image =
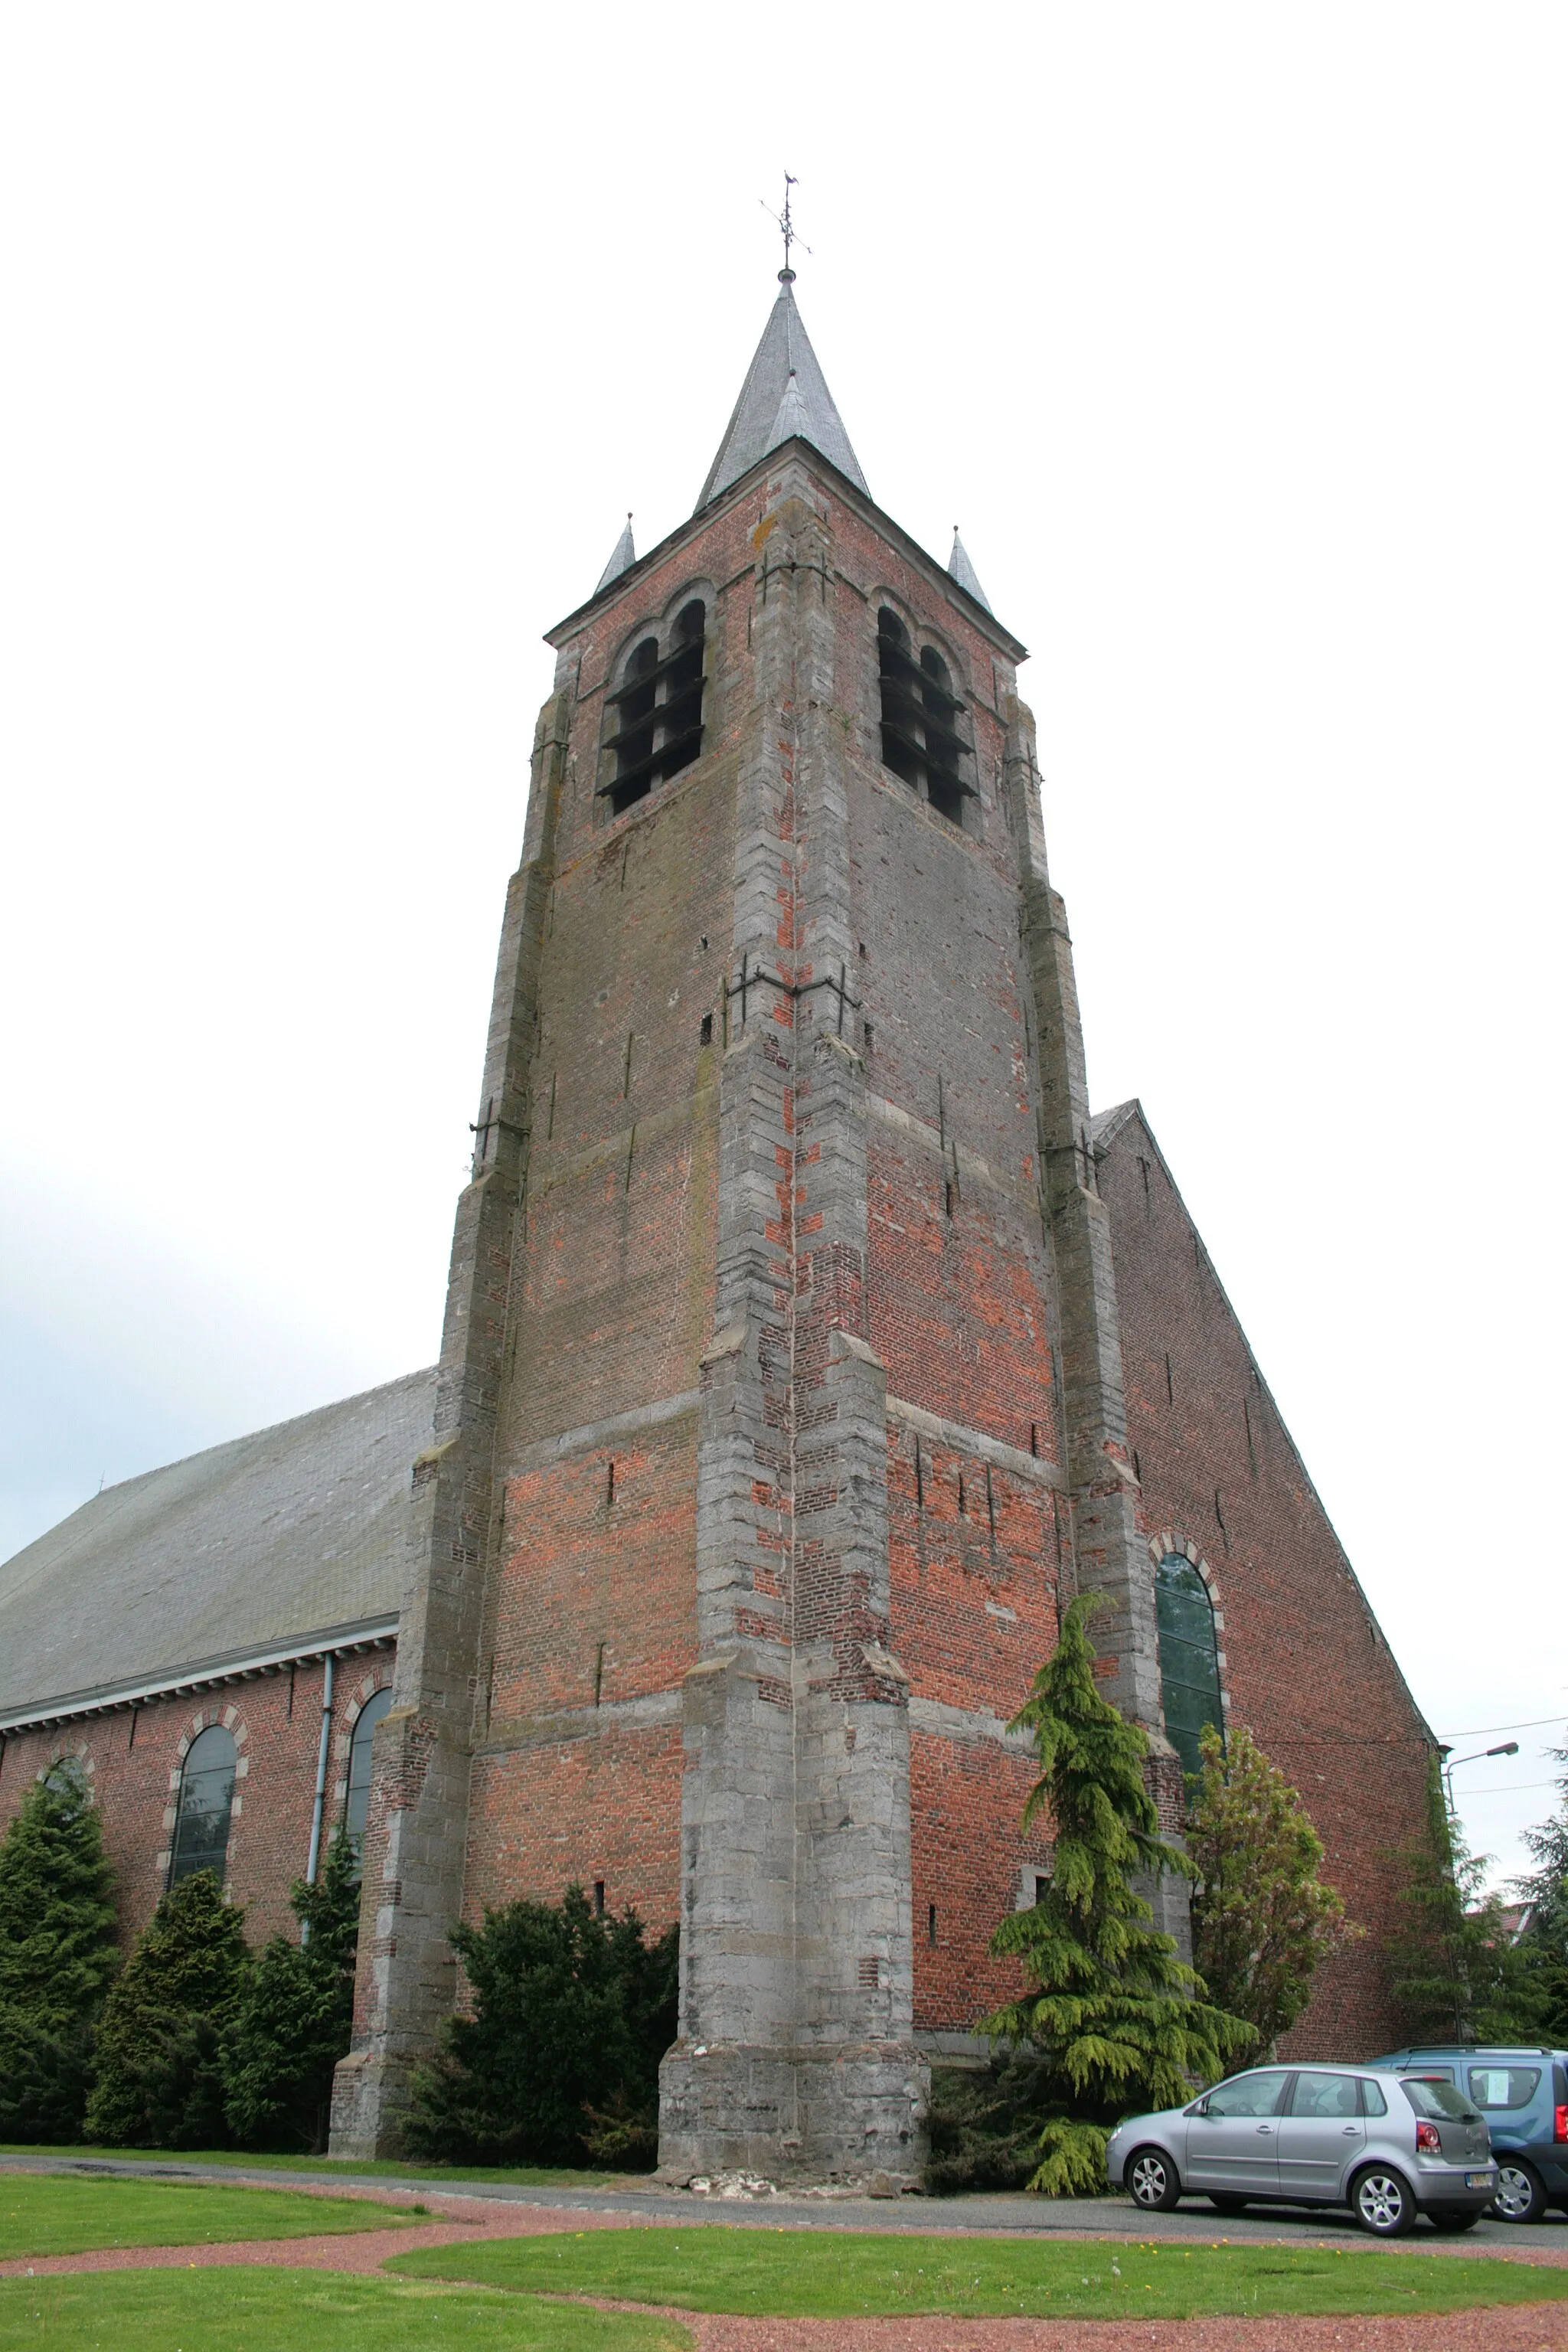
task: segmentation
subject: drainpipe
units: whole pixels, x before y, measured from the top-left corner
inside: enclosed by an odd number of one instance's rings
[[[334,1656],[330,1652],[325,1658],[321,1717],[314,1801],[306,1878],[312,1885],[316,1882],[320,1859],[330,1749],[334,1684]]]

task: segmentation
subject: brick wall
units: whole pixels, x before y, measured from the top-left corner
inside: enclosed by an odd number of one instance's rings
[[[1381,1946],[1399,1923],[1394,1853],[1424,1834],[1427,1732],[1309,1478],[1143,1118],[1134,1107],[1099,1154],[1099,1182],[1110,1209],[1131,1433],[1142,1482],[1152,1558],[1170,1542],[1201,1562],[1217,1604],[1229,1721],[1243,1723],[1300,1792],[1328,1852],[1325,1871],[1364,1935],[1322,1971],[1310,2011],[1284,2043],[1288,2056],[1352,2060],[1374,2055],[1399,2039]]]
[[[0,1827],[14,1816],[28,1785],[64,1756],[79,1758],[89,1776],[116,1884],[116,1899],[121,1938],[128,1947],[148,1922],[166,1883],[181,1765],[191,1740],[208,1724],[225,1724],[236,1738],[237,1762],[226,1884],[231,1898],[247,1908],[247,1937],[257,1945],[277,1930],[294,1931],[287,1892],[307,1866],[321,1729],[323,1667],[316,1661],[193,1697],[164,1699],[63,1727],[6,1737],[0,1760]],[[392,1678],[390,1652],[339,1664],[326,1810],[328,1831],[342,1814],[352,1725],[366,1696]]]

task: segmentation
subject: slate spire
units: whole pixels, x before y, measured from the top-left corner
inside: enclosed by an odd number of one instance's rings
[[[958,527],[955,523],[952,545],[947,567],[950,576],[989,613],[992,609],[959,534]]]
[[[636,558],[632,530],[632,516],[628,513],[626,525],[595,591],[596,595],[635,563]]]
[[[697,504],[698,512],[783,441],[796,434],[808,441],[868,496],[868,489],[795,305],[792,290],[795,272],[787,268],[779,273],[781,289],[742,388],[741,394]]]

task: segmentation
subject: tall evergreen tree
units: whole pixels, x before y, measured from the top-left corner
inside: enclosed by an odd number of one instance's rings
[[[1038,2126],[1031,2188],[1057,2195],[1089,2192],[1103,2186],[1108,2130],[1128,2110],[1176,2105],[1224,2073],[1227,2061],[1252,2044],[1251,2028],[1205,2000],[1203,1981],[1178,1958],[1173,1937],[1152,1928],[1152,1907],[1131,1884],[1133,1876],[1192,1872],[1186,1855],[1160,1837],[1157,1811],[1142,1780],[1147,1736],[1125,1720],[1098,1688],[1087,1622],[1097,1595],[1075,1599],[1063,1617],[1058,1643],[1013,1725],[1033,1734],[1040,1774],[1024,1809],[1024,1827],[1047,1813],[1056,1835],[1054,1873],[1037,1904],[1005,1917],[992,1937],[992,1950],[1020,1961],[1027,1990],[985,2021],[984,2031],[1013,2046],[1034,2074],[1029,2101]]]
[[[1202,1763],[1187,1827],[1187,1849],[1195,1875],[1192,1909],[1194,1959],[1215,2002],[1252,2026],[1258,2050],[1268,2050],[1307,2006],[1315,1972],[1325,1956],[1349,1933],[1342,1897],[1318,1876],[1325,1853],[1299,1794],[1241,1726],[1232,1728],[1225,1744],[1212,1726],[1205,1726],[1200,1739]]]
[[[103,1851],[100,1820],[80,1767],[69,1759],[30,1789],[0,1844],[0,2139],[65,2142],[79,2137],[86,2095],[92,2030],[118,1963],[111,1874]]]
[[[165,1894],[106,2001],[96,2053],[96,2083],[88,2105],[85,2136],[98,2144],[180,2147],[221,2147],[226,2139],[219,2051],[240,1999],[248,1959],[242,1908],[227,1902],[215,1873],[203,1870],[185,1877]]]
[[[1403,1853],[1402,1925],[1388,1947],[1393,1994],[1410,2040],[1506,2042],[1539,2035],[1542,2000],[1504,1918],[1500,1899],[1484,1889],[1488,1857],[1470,1853],[1457,1820],[1447,1810],[1439,1762],[1435,1755],[1428,1765],[1426,1836]]]
[[[439,2160],[581,2162],[586,2155],[632,2168],[651,2162],[656,2136],[658,2062],[676,2034],[678,1930],[673,1927],[650,1946],[636,1912],[598,1917],[574,1884],[557,1906],[522,1900],[487,1914],[481,1926],[454,1928],[452,1940],[471,1985],[474,2013],[447,2020],[437,2061],[417,2075],[406,2138],[413,2153]]]
[[[1558,1786],[1559,1802],[1555,1813],[1545,1822],[1525,1832],[1525,1841],[1536,1867],[1515,1882],[1516,1891],[1529,1906],[1529,1917],[1518,1950],[1542,2034],[1556,2046],[1568,2045],[1568,1750],[1567,1747],[1548,1751],[1563,1769]]]
[[[306,1934],[300,1941],[280,1934],[269,1938],[247,1971],[220,2052],[226,2119],[237,2142],[249,2147],[317,2152],[326,2147],[334,2066],[350,2047],[360,1902],[359,1863],[353,1842],[342,1830],[332,1842],[317,1882],[296,1881],[289,1902]]]

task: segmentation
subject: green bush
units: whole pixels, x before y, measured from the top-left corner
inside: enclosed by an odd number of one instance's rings
[[[0,1844],[0,2139],[67,2143],[79,2137],[89,2081],[93,2026],[118,1964],[111,1874],[103,1853],[100,1822],[79,1766],[68,1759],[30,1789]]]
[[[1041,1773],[1024,1808],[1024,1827],[1046,1811],[1056,1829],[1054,1873],[1036,1905],[1005,1916],[992,1937],[992,1950],[1020,1961],[1026,1990],[983,2023],[1017,2069],[1005,2087],[1015,2117],[999,2135],[994,2124],[970,2138],[1011,2137],[1032,2116],[1034,2165],[1026,2185],[1052,2196],[1090,2193],[1104,2187],[1109,2127],[1124,2113],[1180,2104],[1253,2044],[1252,2028],[1205,2000],[1203,1981],[1178,1958],[1173,1938],[1152,1927],[1152,1907],[1131,1885],[1133,1876],[1192,1871],[1186,1856],[1159,1837],[1157,1811],[1142,1780],[1148,1740],[1099,1691],[1086,1622],[1098,1594],[1075,1599],[1062,1619],[1059,1640],[1012,1727],[1032,1732]]]
[[[452,1940],[473,1990],[473,2014],[447,2020],[437,2060],[416,2074],[406,2138],[412,2155],[428,2159],[493,2163],[580,2163],[589,2158],[635,2169],[651,2163],[656,2141],[658,2062],[675,2036],[679,1931],[673,1928],[650,1946],[635,1911],[616,1918],[596,1916],[575,1884],[557,1906],[522,1900],[485,1915],[482,1926],[455,1927]]]
[[[165,1894],[105,2004],[96,2051],[96,2083],[88,2104],[84,2136],[109,2145],[182,2147],[223,2146],[227,2142],[220,2045],[239,2002],[248,1960],[242,1909],[226,1902],[215,1874],[199,1870]]]
[[[326,2146],[334,2066],[350,2047],[360,1901],[358,1860],[350,1839],[341,1832],[332,1843],[317,1883],[295,1882],[290,1905],[306,1932],[300,1942],[279,1934],[269,1939],[247,1971],[220,2052],[226,2121],[237,2142],[249,2147],[319,2153]]]

